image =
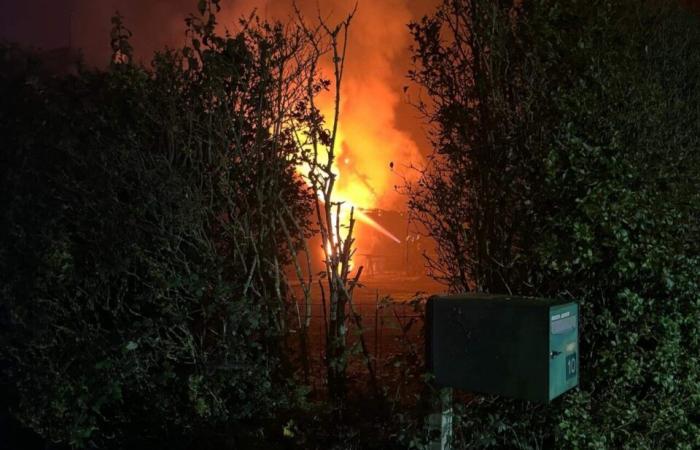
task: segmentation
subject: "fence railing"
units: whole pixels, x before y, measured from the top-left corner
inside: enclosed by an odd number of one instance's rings
[[[353,303],[353,311],[358,315],[360,327],[351,317],[348,321],[347,344],[348,381],[362,383],[368,379],[367,357],[371,365],[378,380],[396,380],[400,378],[400,372],[406,369],[406,365],[422,368],[424,344],[423,333],[425,296],[418,296],[406,301],[396,301],[388,297],[379,298],[378,292],[373,302],[366,297]],[[321,388],[325,378],[325,342],[326,338],[325,325],[329,312],[322,302],[312,301],[311,306],[311,319],[305,340],[294,339],[295,335],[304,331],[301,327],[305,305],[298,303],[298,310],[292,310],[289,317],[291,344],[292,351],[299,356],[302,351],[299,345],[306,345],[310,375],[309,383],[315,388]],[[364,338],[367,355],[360,346],[360,336]]]

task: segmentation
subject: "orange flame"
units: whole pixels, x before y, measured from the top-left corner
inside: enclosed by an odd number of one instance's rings
[[[333,169],[336,177],[334,188],[334,201],[341,202],[341,228],[347,227],[351,205],[355,207],[355,218],[367,227],[355,227],[356,246],[366,252],[372,251],[362,247],[372,240],[367,234],[372,229],[395,243],[401,243],[400,239],[364,213],[363,209],[404,209],[406,200],[395,192],[394,185],[402,183],[390,166],[397,168],[423,161],[417,145],[407,132],[399,128],[397,122],[402,99],[402,88],[409,61],[408,50],[410,37],[405,25],[420,12],[411,11],[408,0],[361,1],[350,28],[344,75],[341,88],[341,100]],[[350,10],[354,2],[333,1],[323,3],[325,8],[334,8],[328,19],[331,23]],[[335,92],[327,92],[318,99],[319,107],[326,118],[333,118]],[[317,3],[313,0],[298,2],[308,17],[316,17]],[[321,70],[327,76],[333,73],[331,62],[326,61]],[[413,127],[417,121],[413,116]]]

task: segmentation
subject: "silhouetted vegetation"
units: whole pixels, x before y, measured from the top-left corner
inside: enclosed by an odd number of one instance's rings
[[[417,66],[411,77],[428,93],[429,103],[419,105],[431,124],[435,150],[418,183],[407,186],[413,211],[438,242],[439,254],[430,262],[434,274],[456,291],[468,290],[569,298],[581,302],[581,389],[546,407],[482,396],[463,408],[458,435],[460,445],[471,448],[536,448],[553,445],[559,448],[696,448],[700,443],[700,297],[697,290],[700,277],[700,177],[700,85],[700,24],[696,17],[661,2],[546,1],[520,2],[445,1],[436,14],[412,26]]]
[[[294,402],[295,391],[282,349],[289,300],[283,272],[306,234],[313,195],[295,173],[297,153],[293,135],[281,125],[291,120],[300,98],[293,88],[307,89],[303,71],[293,72],[291,61],[306,38],[288,33],[282,26],[250,21],[242,24],[240,33],[225,37],[215,34],[213,5],[206,6],[188,21],[190,44],[180,51],[164,51],[154,56],[151,69],[132,63],[128,32],[116,16],[112,38],[114,57],[109,70],[81,70],[76,76],[53,77],[42,74],[37,64],[24,64],[25,70],[14,70],[23,54],[8,46],[0,49],[2,110],[0,129],[2,140],[0,254],[2,306],[9,314],[9,324],[2,334],[2,352],[9,365],[6,375],[16,389],[17,403],[11,406],[23,423],[48,439],[78,447],[125,448],[133,445],[169,448],[198,448],[221,445],[232,437],[258,436],[265,421]]]

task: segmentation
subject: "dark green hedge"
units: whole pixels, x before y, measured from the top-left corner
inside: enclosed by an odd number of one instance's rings
[[[300,236],[287,240],[278,222],[294,230],[290,217],[308,217],[309,193],[296,177],[291,136],[271,134],[279,116],[270,105],[278,87],[272,71],[286,42],[280,28],[251,26],[244,33],[221,38],[195,20],[190,26],[195,48],[157,54],[150,69],[130,63],[127,35],[117,18],[115,47],[122,59],[106,71],[81,69],[77,75],[58,78],[43,70],[39,59],[10,46],[0,47],[0,161],[0,296],[10,322],[2,331],[2,356],[9,368],[4,375],[19,397],[12,411],[25,424],[49,440],[77,447],[122,448],[201,448],[222,445],[233,437],[255,434],[265,421],[290,402],[291,389],[280,366],[280,341],[284,325],[284,286],[280,286],[280,272]]]
[[[511,2],[449,1],[437,16],[414,26],[419,67],[412,77],[430,91],[435,109],[429,110],[434,132],[436,169],[424,173],[420,184],[413,187],[412,206],[436,237],[442,252],[434,263],[454,289],[474,288],[487,291],[565,297],[581,302],[581,387],[546,407],[494,398],[479,398],[463,409],[457,432],[461,445],[478,448],[553,446],[557,448],[696,448],[700,447],[700,104],[700,20],[675,6],[653,1],[633,2],[540,0],[512,8]],[[472,60],[448,39],[438,44],[438,33],[461,20],[476,29],[476,41],[464,34],[460,49],[475,48]]]

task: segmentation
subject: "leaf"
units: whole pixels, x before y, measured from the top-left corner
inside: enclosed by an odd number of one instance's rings
[[[291,438],[295,436],[294,429],[294,421],[290,419],[290,420],[283,428],[283,434],[286,438],[287,437]]]

